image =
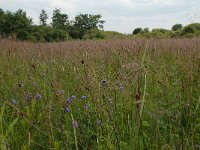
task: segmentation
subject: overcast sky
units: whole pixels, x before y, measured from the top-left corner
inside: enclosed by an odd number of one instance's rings
[[[32,17],[35,24],[38,24],[38,17],[40,13],[41,9],[45,9],[50,17],[51,19],[52,13],[53,8],[61,8],[63,13],[68,14],[70,19],[72,19],[80,13],[98,14],[102,14],[102,19],[106,21],[104,25],[104,29],[107,30],[118,31],[124,33],[131,33],[135,27],[149,27],[150,29],[159,27],[163,28],[170,29],[173,24],[180,23],[184,25],[194,22],[200,22],[200,0],[103,0],[42,0],[0,0],[0,8],[6,10],[15,11],[20,8],[26,11],[28,16]]]

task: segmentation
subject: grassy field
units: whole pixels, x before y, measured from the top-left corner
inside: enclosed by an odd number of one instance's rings
[[[0,40],[0,149],[18,150],[35,149],[72,149],[105,150],[109,149],[136,150],[150,150],[193,150],[200,149],[200,54],[200,39],[136,39],[134,40],[85,41],[75,41],[59,43],[37,44],[5,40]]]

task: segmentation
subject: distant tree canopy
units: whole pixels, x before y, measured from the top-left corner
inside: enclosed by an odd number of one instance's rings
[[[134,35],[138,34],[143,32],[143,29],[141,28],[135,28],[133,32]]]
[[[5,38],[10,37],[15,38],[21,40],[30,40],[36,42],[45,42],[62,41],[72,39],[82,39],[84,36],[84,39],[96,39],[103,38],[103,37],[98,30],[103,29],[103,25],[105,21],[101,20],[101,15],[81,14],[77,15],[74,20],[69,21],[68,15],[61,12],[61,9],[56,8],[53,10],[52,19],[51,17],[52,21],[49,25],[47,22],[49,18],[45,10],[43,8],[39,16],[39,25],[33,25],[32,19],[29,17],[27,17],[26,12],[20,9],[13,13],[13,12],[8,11],[4,12],[1,8],[0,11],[0,35]]]
[[[3,36],[7,37],[11,36],[15,38],[17,38],[21,40],[26,40],[28,36],[28,35],[31,31],[32,23],[32,19],[26,16],[26,12],[20,9],[13,13],[9,11],[5,12],[1,10],[0,13],[0,32]]]
[[[83,14],[78,14],[80,15],[76,16],[74,21],[73,23],[75,24],[73,24],[75,28],[78,32],[78,36],[81,40],[82,38],[87,31],[91,30],[96,31],[93,29],[103,29],[103,24],[105,21],[99,19],[101,19],[101,15],[97,15]]]
[[[143,29],[139,27],[134,29],[133,33],[132,34],[133,37],[145,37],[149,38],[153,37],[158,38],[171,38],[192,37],[200,37],[200,23],[193,23],[183,27],[183,25],[181,24],[176,24],[172,26],[171,30],[169,30],[161,28],[152,29],[150,32],[147,27]]]
[[[172,30],[175,31],[179,30],[183,28],[183,25],[181,24],[176,24],[172,26]]]
[[[56,29],[67,30],[67,28],[69,25],[68,15],[61,13],[61,10],[56,8],[57,9],[53,10],[52,25],[52,27]]]
[[[132,33],[128,35],[113,31],[103,31],[103,26],[105,22],[100,14],[93,15],[91,14],[80,14],[76,16],[73,20],[69,20],[68,14],[62,13],[61,9],[56,8],[53,10],[52,17],[49,17],[44,9],[42,9],[39,15],[39,25],[33,24],[32,18],[28,17],[25,11],[21,9],[14,12],[9,11],[5,11],[0,8],[0,37],[7,38],[12,38],[20,40],[26,40],[36,42],[52,42],[69,40],[74,39],[91,39],[95,40],[100,39],[106,39],[129,38],[135,38],[139,37],[152,38],[152,37],[157,38],[165,38],[196,37],[200,37],[200,23],[193,23],[186,26],[185,27],[181,24],[176,24],[172,26],[171,30],[167,30],[162,28],[153,29],[150,31],[148,27],[144,28],[139,27],[134,29]],[[51,18],[51,21],[47,20]]]
[[[48,16],[45,10],[43,9],[42,9],[39,17],[40,23],[40,25],[45,26],[47,26],[47,22]]]

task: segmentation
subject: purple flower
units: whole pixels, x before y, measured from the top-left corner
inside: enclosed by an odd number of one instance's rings
[[[78,122],[74,120],[73,119],[72,124],[73,128],[78,128]]]
[[[75,101],[76,97],[74,94],[71,98],[72,98],[73,101],[74,99]]]
[[[36,100],[40,100],[42,97],[43,96],[38,93],[36,93],[35,98]]]
[[[102,86],[105,87],[106,85],[106,80],[102,80]]]
[[[10,101],[12,102],[11,103],[14,105],[18,104],[17,103],[15,99],[14,99]]]
[[[66,103],[67,102],[69,104],[72,102],[70,98],[71,97],[67,97]]]
[[[98,120],[97,123],[100,127],[102,125],[102,121],[100,120]]]
[[[81,98],[82,100],[86,100],[86,96],[82,96]]]
[[[26,95],[26,100],[29,101],[32,99],[32,96],[29,94]]]
[[[85,105],[84,108],[86,110],[90,109],[89,108],[89,105]]]
[[[67,113],[70,111],[68,107],[65,109],[66,114]]]

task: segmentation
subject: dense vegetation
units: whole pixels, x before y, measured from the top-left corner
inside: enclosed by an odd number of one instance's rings
[[[150,32],[149,28],[135,28],[132,34],[127,35],[116,32],[110,31],[103,31],[103,25],[105,21],[101,20],[101,15],[81,14],[77,15],[73,20],[69,20],[68,15],[63,13],[62,13],[60,9],[55,8],[52,15],[50,24],[47,23],[48,16],[45,10],[42,10],[39,16],[39,25],[34,25],[32,19],[26,15],[26,12],[20,9],[15,12],[6,11],[6,12],[0,9],[0,35],[4,38],[9,38],[37,42],[47,42],[64,41],[74,39],[116,39],[141,37],[150,38],[169,38],[192,37],[200,37],[200,23],[196,23],[190,24],[184,27],[182,24],[175,24],[171,30],[162,29],[152,29]]]
[[[22,149],[88,149],[92,150],[99,149],[118,149],[131,150],[146,149],[159,150],[184,149],[195,150],[200,149],[200,78],[199,74],[200,70],[200,39],[145,39],[94,41],[71,41],[59,43],[35,43],[0,40],[0,149],[11,149],[15,150]]]

